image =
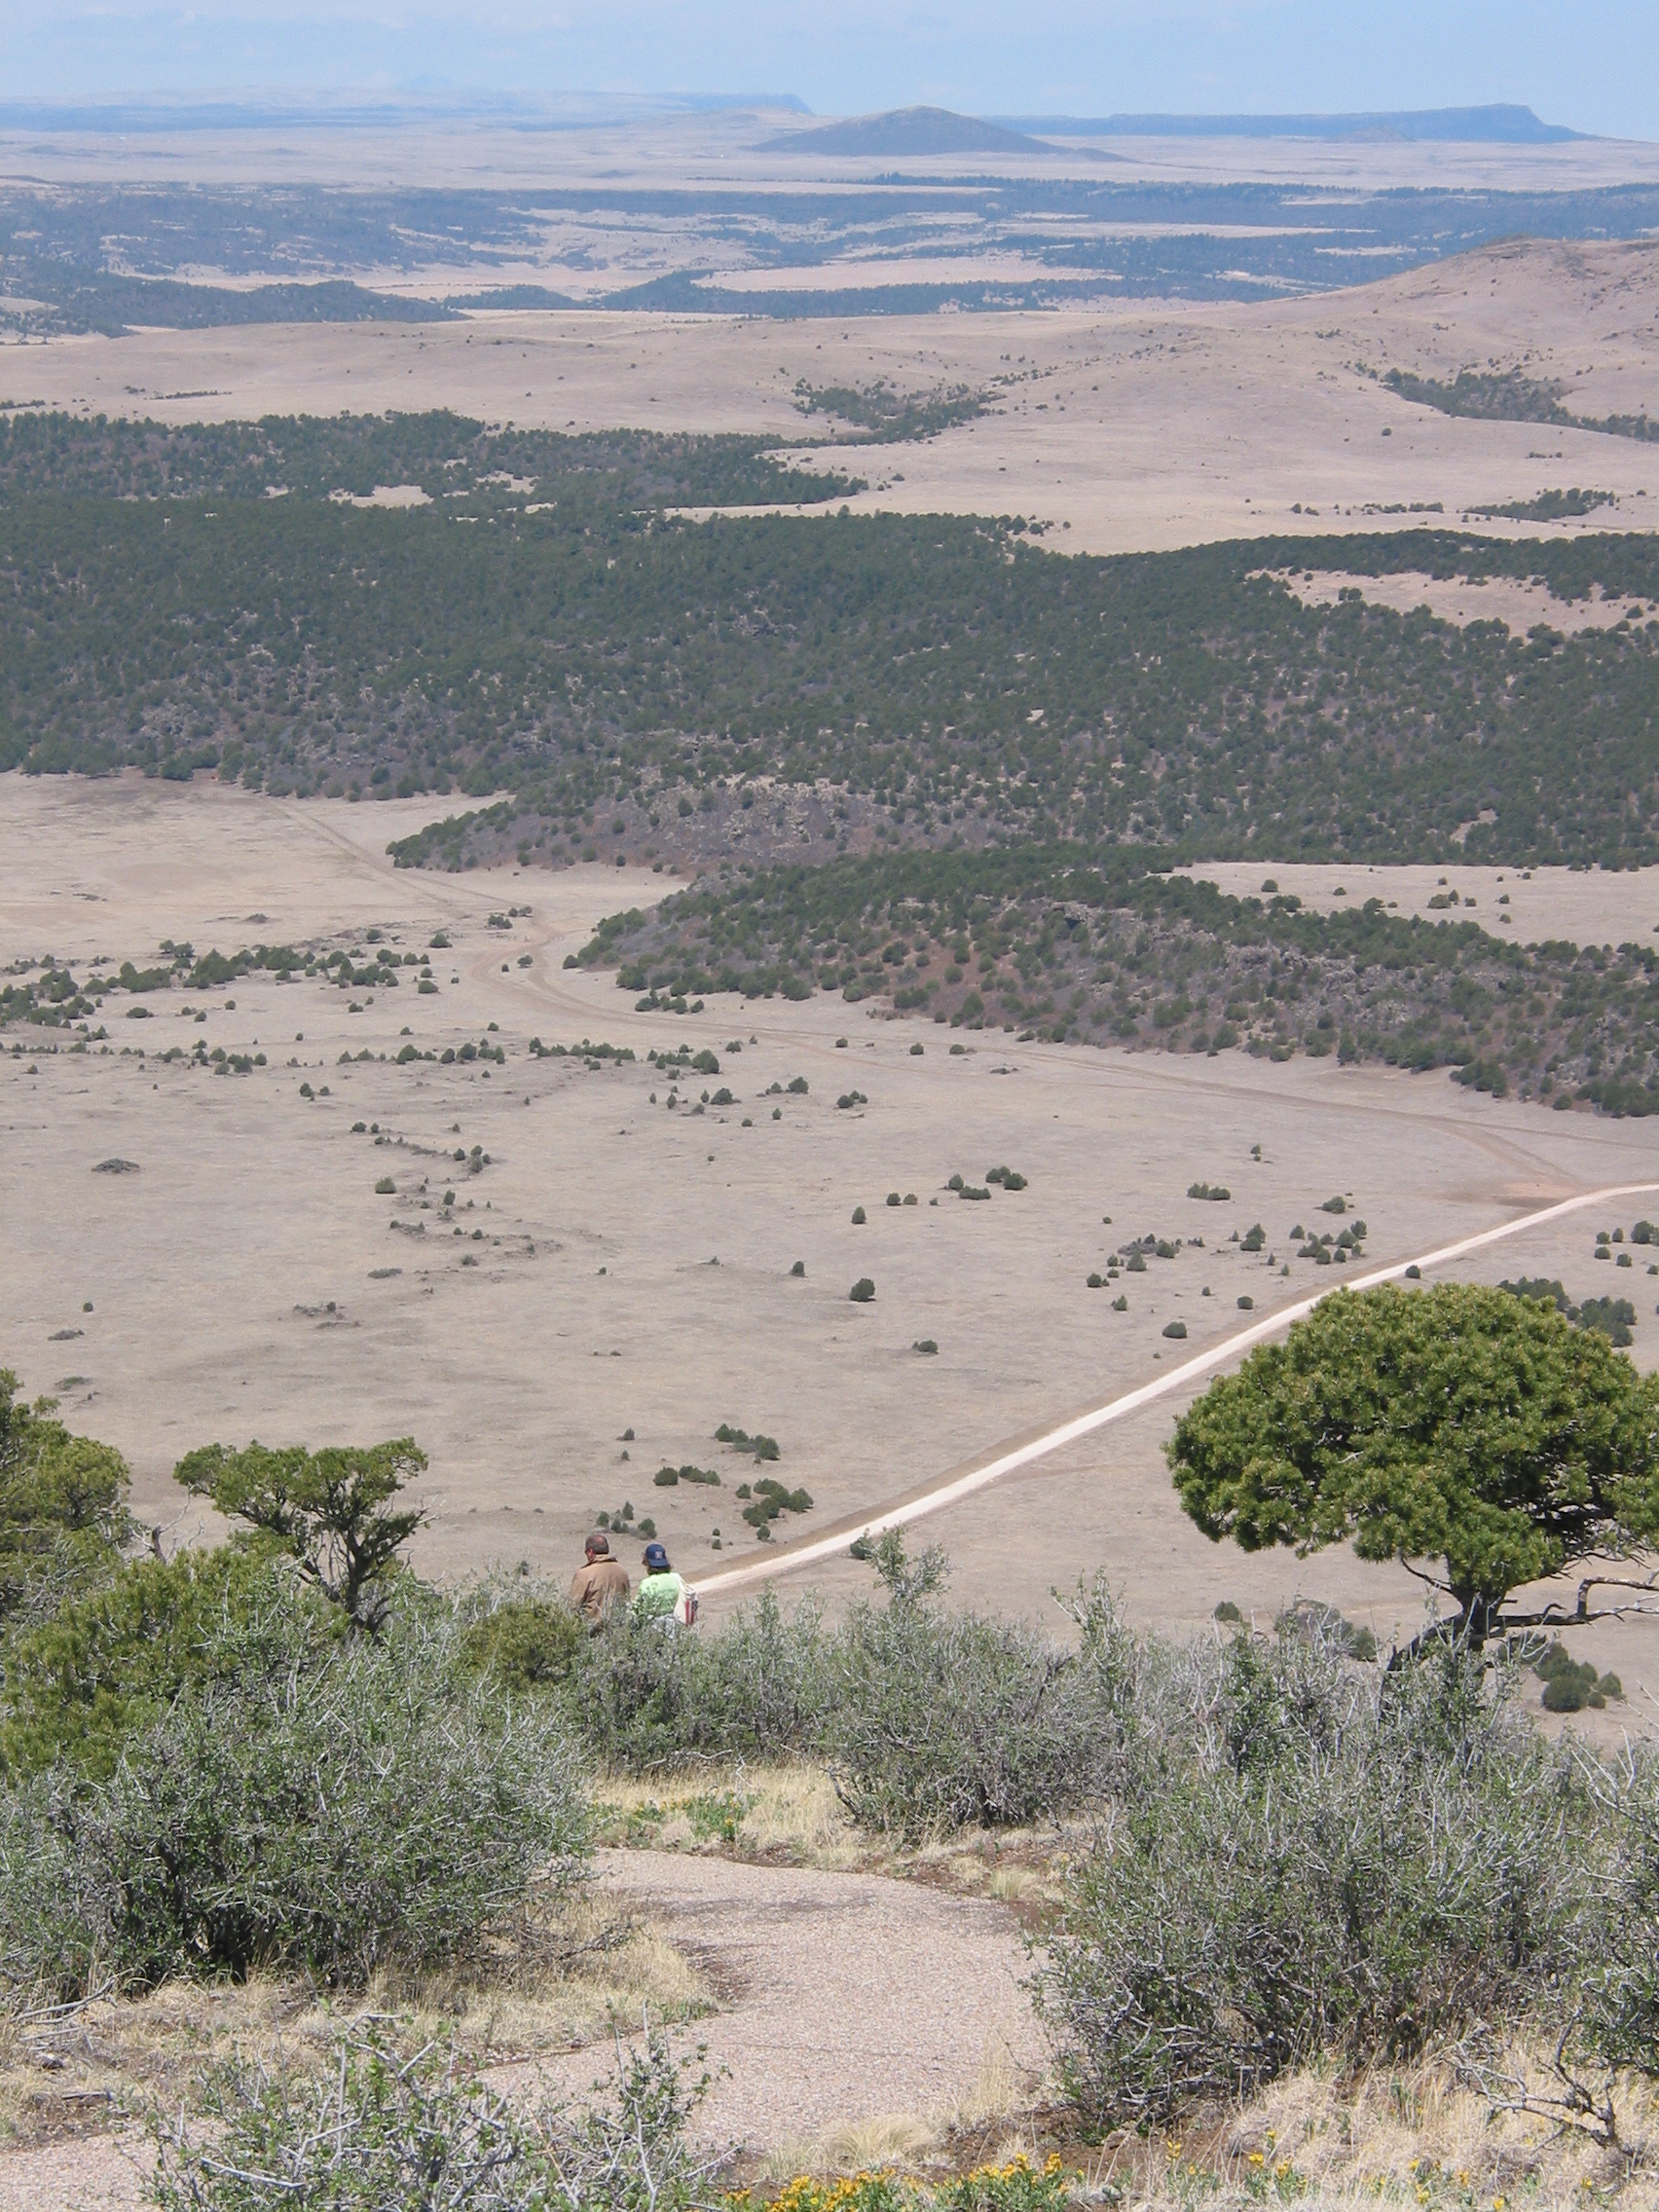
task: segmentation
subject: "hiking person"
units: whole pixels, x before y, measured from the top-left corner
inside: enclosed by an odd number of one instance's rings
[[[599,1633],[610,1608],[629,1600],[631,1581],[621,1562],[610,1556],[608,1537],[602,1532],[594,1532],[586,1538],[584,1567],[573,1576],[570,1593],[571,1604],[582,1616],[590,1633]]]
[[[642,1620],[674,1620],[684,1624],[695,1617],[695,1602],[682,1576],[673,1569],[665,1546],[658,1540],[646,1544],[643,1561],[644,1572],[634,1605],[635,1616]]]

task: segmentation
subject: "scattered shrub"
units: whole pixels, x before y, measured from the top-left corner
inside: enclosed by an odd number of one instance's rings
[[[1187,1188],[1188,1198],[1216,1201],[1230,1200],[1232,1195],[1229,1189],[1218,1184],[1212,1185],[1204,1181],[1196,1181]]]
[[[866,1226],[866,1218],[865,1209],[862,1204],[855,1207],[851,1216],[851,1224],[857,1226]]]
[[[719,1487],[721,1479],[717,1471],[703,1469],[691,1463],[683,1463],[677,1468],[664,1464],[653,1477],[655,1487],[674,1487],[681,1483],[705,1487]]]
[[[396,1186],[394,1179],[389,1176],[383,1176],[376,1181],[374,1193],[378,1196],[395,1196]]]
[[[1253,1311],[1254,1304],[1253,1297],[1247,1294],[1239,1296],[1236,1301],[1237,1309],[1244,1311]]]
[[[1184,1340],[1187,1335],[1186,1324],[1177,1318],[1165,1324],[1161,1333],[1164,1339]]]
[[[799,1259],[791,1265],[790,1272],[791,1276],[798,1278],[804,1277],[806,1272],[804,1262]]]
[[[938,1354],[939,1346],[937,1341],[930,1338],[913,1341],[912,1349],[919,1354],[932,1356]]]
[[[873,1301],[875,1294],[875,1286],[872,1278],[866,1276],[858,1279],[852,1287],[848,1295],[851,1303],[866,1303]]]
[[[1001,1184],[1007,1191],[1015,1192],[1028,1188],[1028,1178],[1004,1165],[986,1170],[985,1181],[987,1185]]]
[[[736,1450],[750,1454],[758,1461],[776,1461],[780,1456],[779,1446],[775,1438],[762,1433],[752,1434],[729,1423],[721,1423],[715,1432],[715,1439]]]
[[[902,1195],[897,1191],[888,1193],[885,1203],[889,1208],[899,1208],[902,1204]]]
[[[787,1513],[803,1514],[813,1509],[814,1500],[804,1488],[791,1491],[774,1478],[762,1478],[754,1485],[753,1501],[743,1508],[742,1519],[760,1533],[767,1531],[770,1524]]]

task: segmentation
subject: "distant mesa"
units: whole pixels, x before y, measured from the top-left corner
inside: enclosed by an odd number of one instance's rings
[[[1041,132],[1047,136],[1121,138],[1125,137],[1296,138],[1327,140],[1419,141],[1542,145],[1577,139],[1586,134],[1540,121],[1529,106],[1491,104],[1478,107],[1321,115],[1213,115],[1124,114],[1092,119],[1061,116],[1007,117],[975,128],[1004,128],[1015,133]]]
[[[92,1171],[100,1174],[125,1175],[140,1172],[138,1163],[119,1157],[111,1157],[97,1162]]]
[[[943,154],[1048,153],[1053,150],[1019,130],[934,106],[914,106],[783,133],[765,142],[763,151],[810,151],[826,155],[866,156],[919,156]]]

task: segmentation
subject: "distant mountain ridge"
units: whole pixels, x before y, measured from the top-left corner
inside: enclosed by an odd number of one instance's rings
[[[1001,124],[932,106],[911,107],[836,121],[806,129],[787,131],[767,140],[760,150],[796,152],[808,150],[827,155],[861,156],[911,156],[975,153],[1051,153],[1039,139]]]
[[[1092,137],[1200,137],[1342,139],[1394,137],[1405,140],[1516,144],[1547,144],[1580,139],[1588,134],[1542,122],[1529,106],[1497,103],[1476,107],[1319,115],[1188,115],[1122,114],[1093,119],[1053,115],[989,118],[1014,133]]]

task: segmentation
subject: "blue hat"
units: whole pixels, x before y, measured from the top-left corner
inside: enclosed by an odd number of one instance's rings
[[[663,1543],[654,1541],[647,1544],[644,1556],[644,1566],[652,1572],[668,1571],[670,1567],[669,1557]]]

